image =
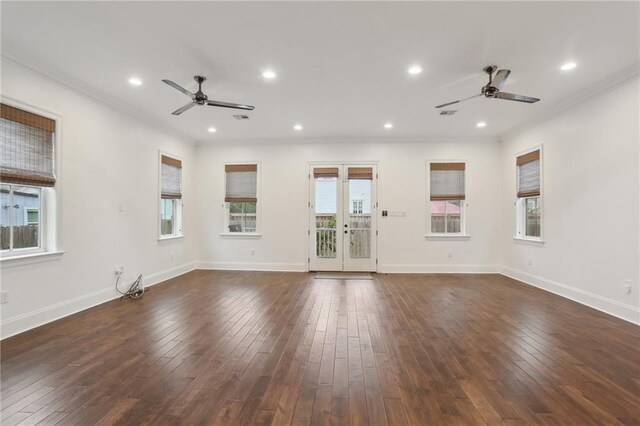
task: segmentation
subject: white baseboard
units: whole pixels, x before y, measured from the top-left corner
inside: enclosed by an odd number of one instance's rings
[[[264,263],[242,262],[225,262],[205,261],[195,262],[195,269],[220,270],[251,271],[262,271],[285,272],[307,272],[307,264],[303,263]]]
[[[0,324],[1,338],[4,339],[76,313],[101,304],[117,298],[121,296],[113,286],[106,288],[40,309],[13,317],[7,319]],[[182,265],[143,277],[143,282],[146,287],[151,286],[191,271],[196,268],[194,262]],[[129,283],[123,282],[121,286],[123,288],[132,283],[132,279]]]
[[[498,266],[492,265],[471,265],[461,264],[459,265],[453,264],[378,264],[378,273],[413,273],[417,274],[426,273],[467,273],[471,274],[492,273],[499,273],[500,269]]]
[[[555,294],[627,321],[640,325],[640,308],[636,306],[630,305],[567,285],[550,280],[518,270],[502,266],[501,270],[501,274],[527,284]]]

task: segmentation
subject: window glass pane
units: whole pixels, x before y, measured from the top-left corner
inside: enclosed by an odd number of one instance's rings
[[[229,232],[256,232],[256,214],[257,202],[229,202]]]
[[[461,209],[462,201],[458,200],[453,201],[446,201],[446,221],[447,233],[461,233]]]
[[[538,196],[533,198],[526,198],[526,231],[526,236],[536,237],[540,237],[540,215],[539,200]]]
[[[337,254],[337,225],[336,221],[337,213],[337,178],[333,177],[329,178],[315,178],[315,198],[316,254],[317,258],[336,258]]]
[[[175,209],[175,199],[161,199],[161,235],[171,235],[175,232],[173,230],[174,225]]]
[[[445,224],[446,202],[444,201],[431,201],[431,233],[445,233]]]
[[[1,209],[0,214],[0,250],[8,250],[10,247],[10,226],[9,222],[10,216],[9,216],[12,209],[10,203],[10,185],[1,185],[0,190],[0,205]]]
[[[39,245],[39,229],[38,212],[40,208],[40,188],[21,186],[13,186],[12,203],[9,209],[12,213],[13,239],[13,249],[32,248],[37,248]],[[36,217],[36,223],[28,223],[28,210],[35,211]]]

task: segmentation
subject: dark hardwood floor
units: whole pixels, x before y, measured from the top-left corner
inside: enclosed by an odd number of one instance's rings
[[[2,424],[129,424],[222,424],[425,424],[640,424],[640,327],[498,275],[379,275],[368,281],[315,280],[311,274],[195,271],[153,287],[142,300],[117,300],[2,341]]]

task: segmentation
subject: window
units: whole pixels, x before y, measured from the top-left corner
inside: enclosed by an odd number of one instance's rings
[[[358,214],[362,214],[363,212],[363,205],[364,201],[362,200],[353,200],[352,203],[352,212],[350,213]]]
[[[51,119],[4,104],[0,104],[0,177],[2,181],[0,188],[0,248],[3,258],[43,251],[51,248],[52,244],[46,245],[43,236],[47,235],[47,217],[55,216],[45,214],[44,201],[47,197],[53,201],[53,188],[56,182],[54,162],[54,152],[56,121]]]
[[[541,201],[541,152],[539,148],[535,150],[519,156],[516,158],[517,174],[516,229],[517,237],[522,238],[540,239],[542,235]]]
[[[182,162],[175,158],[165,155],[161,155],[160,168],[161,180],[160,203],[160,238],[178,237],[182,235],[182,195],[181,191],[182,173]]]
[[[257,164],[230,164],[225,166],[225,178],[226,232],[233,233],[256,233],[258,228],[257,179]]]
[[[457,162],[448,162],[444,163],[430,163],[430,230],[431,234],[464,234],[465,230],[464,222],[465,198],[465,163]]]

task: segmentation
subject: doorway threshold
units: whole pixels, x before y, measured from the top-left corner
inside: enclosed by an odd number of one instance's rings
[[[373,280],[373,276],[369,273],[351,272],[317,272],[314,279],[341,280]]]

